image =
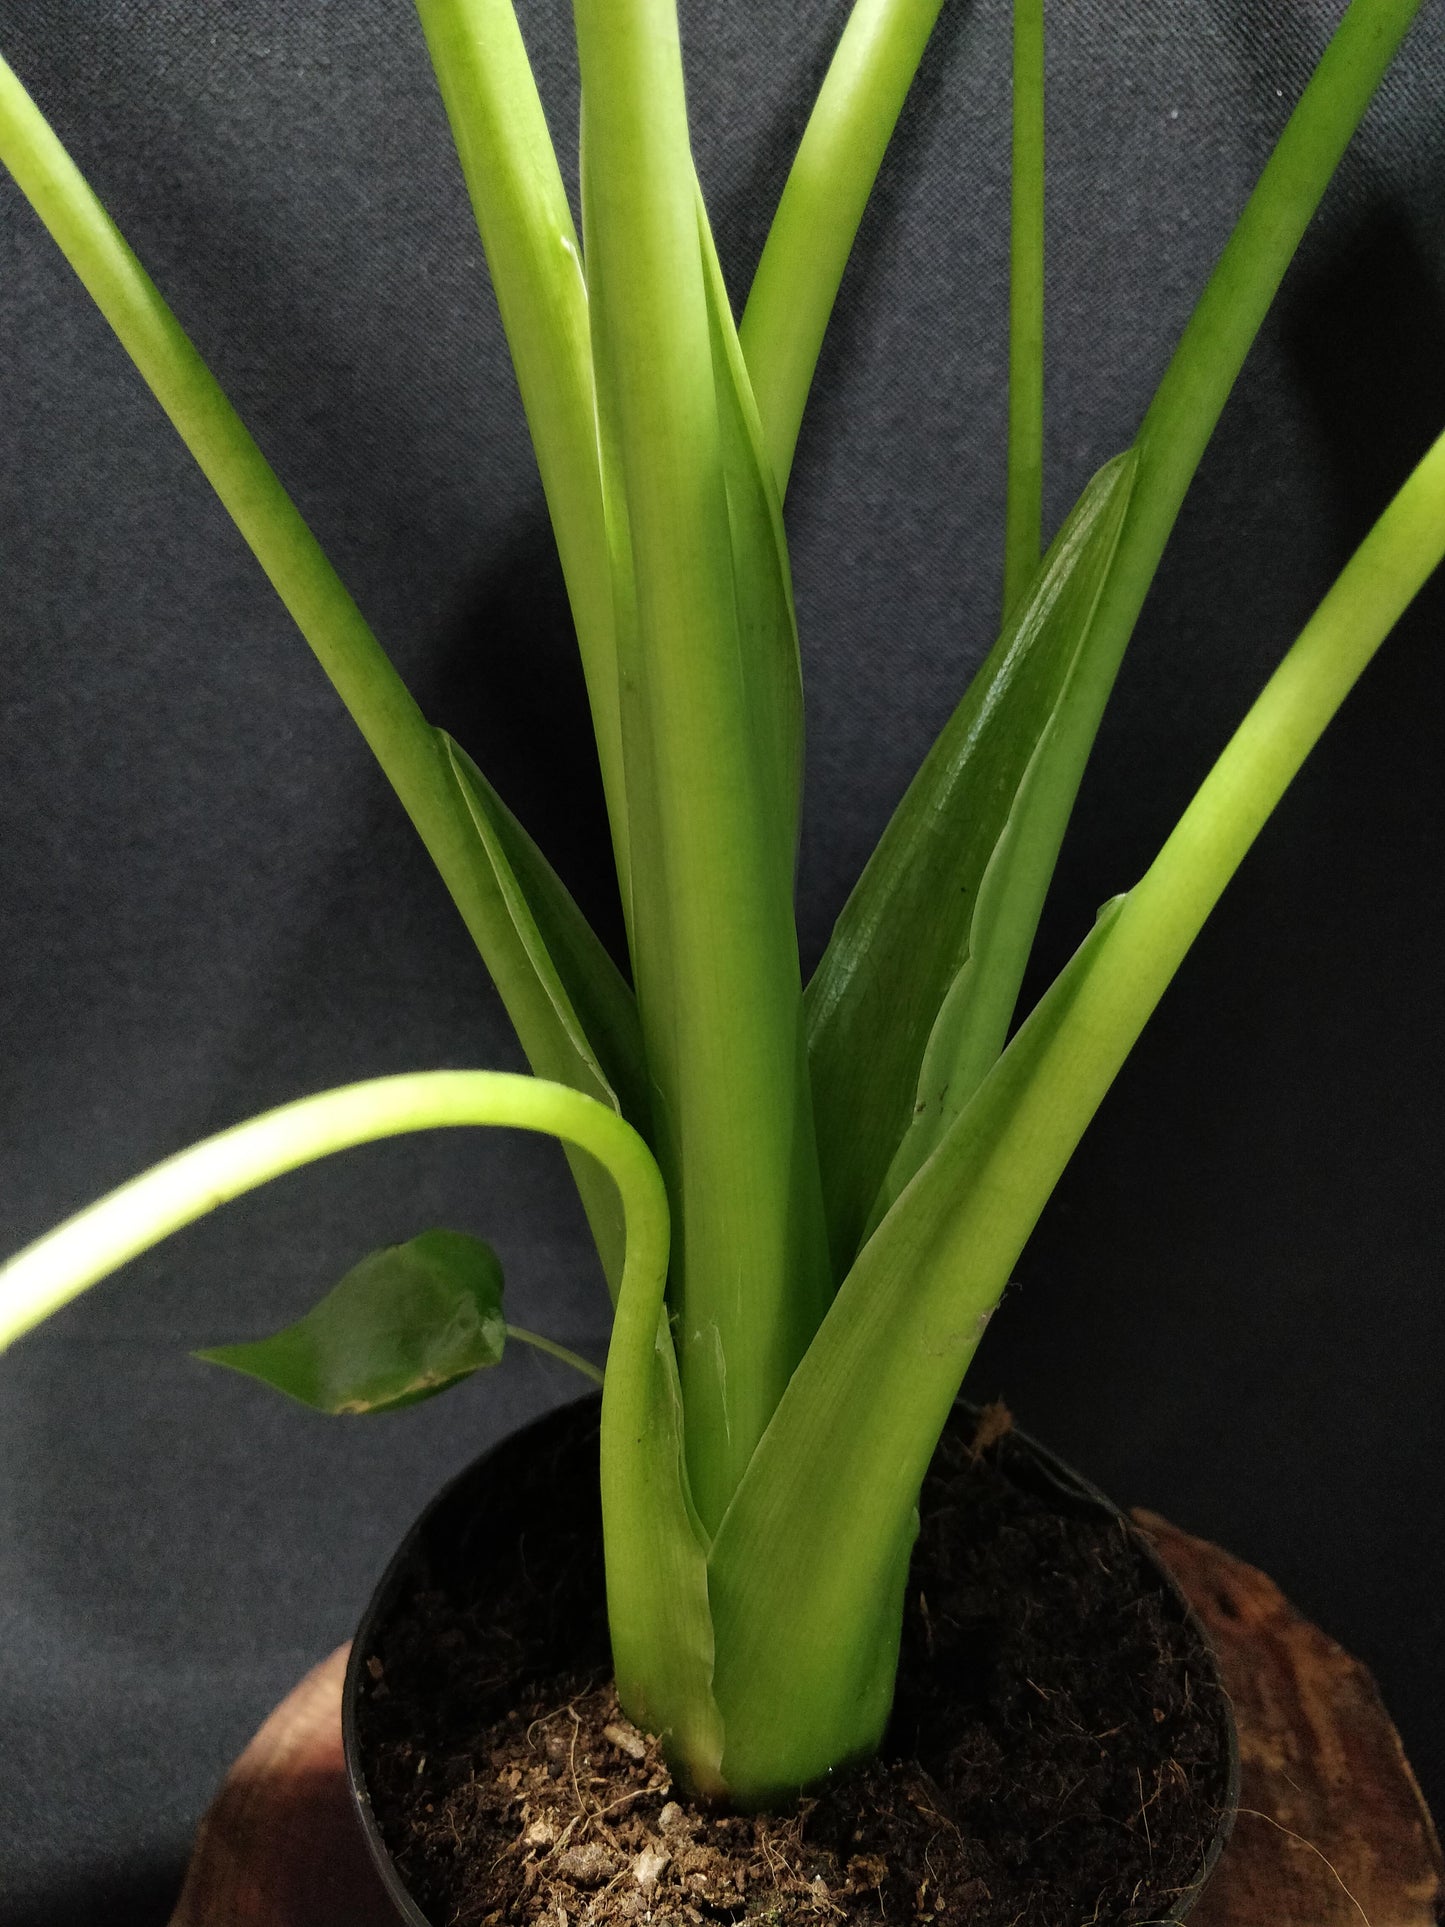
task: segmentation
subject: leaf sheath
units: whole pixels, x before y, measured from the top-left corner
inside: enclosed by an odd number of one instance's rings
[[[693,1489],[705,1524],[719,1516],[826,1304],[830,1289],[802,1050],[801,994],[792,906],[794,812],[777,810],[777,731],[758,729],[758,702],[776,684],[778,635],[748,622],[736,570],[778,566],[772,547],[753,556],[735,550],[718,394],[715,330],[698,224],[675,10],[667,0],[576,0],[583,87],[584,232],[610,531],[629,621],[619,626],[634,906],[634,973],[654,1095],[655,1140],[677,1221],[672,1277]]]
[[[801,1783],[878,1739],[896,1647],[897,1597],[885,1593],[921,1480],[954,1395],[1035,1220],[1110,1084],[1239,862],[1374,651],[1445,552],[1445,436],[1441,437],[1367,538],[1262,693],[1142,881],[1113,903],[861,1252],[787,1392],[711,1548],[710,1579],[719,1656],[715,1689],[729,1737],[728,1776],[772,1771],[774,1788]],[[848,1681],[819,1652],[857,1669]],[[774,1710],[790,1695],[786,1721]]]

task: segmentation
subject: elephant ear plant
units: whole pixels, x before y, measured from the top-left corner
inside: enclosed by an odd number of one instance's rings
[[[7,1342],[172,1230],[280,1172],[389,1133],[486,1124],[552,1134],[566,1146],[616,1304],[602,1396],[601,1471],[608,1605],[619,1696],[699,1796],[766,1804],[876,1747],[889,1712],[918,1491],[948,1411],[1032,1225],[1111,1081],[1235,867],[1372,653],[1445,551],[1445,437],[1404,483],[1252,707],[1144,877],[1107,904],[1060,976],[1017,1028],[1014,1008],[1046,889],[1103,706],[1191,476],[1294,249],[1420,0],[1352,0],[1249,199],[1130,448],[1100,469],[1042,556],[1042,0],[1016,0],[1012,305],[1004,618],[997,640],[899,806],[805,988],[792,909],[803,735],[799,655],[781,508],[813,367],[864,204],[942,0],[857,0],[802,140],[740,322],[732,314],[690,155],[676,0],[575,0],[584,115],[579,239],[510,0],[417,0],[516,366],[569,592],[594,723],[631,960],[625,981],[537,848],[463,749],[425,720],[254,442],[15,76],[0,66],[0,154],[195,455],[351,712],[438,867],[507,1007],[536,1076],[456,1071],[383,1078],[289,1104],[171,1158],[19,1254],[0,1277],[0,1342]],[[374,1411],[421,1399],[498,1357],[506,1336],[497,1262],[476,1238],[436,1230],[364,1260],[297,1326],[208,1354],[329,1411]]]

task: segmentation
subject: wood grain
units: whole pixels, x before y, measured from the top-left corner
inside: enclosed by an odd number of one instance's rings
[[[1137,1509],[1133,1519],[1148,1532],[1210,1633],[1235,1710],[1241,1750],[1241,1809],[1234,1836],[1191,1919],[1191,1927],[1435,1927],[1445,1909],[1445,1870],[1435,1829],[1369,1671],[1334,1641],[1297,1613],[1268,1576],[1209,1543],[1187,1535],[1157,1516]]]
[[[1193,1927],[1434,1927],[1445,1917],[1445,1867],[1428,1813],[1368,1670],[1293,1610],[1268,1576],[1152,1514],[1137,1511],[1134,1519],[1150,1533],[1215,1643],[1240,1730],[1243,1804],[1235,1833],[1190,1921]],[[269,1718],[233,1767],[201,1826],[172,1927],[393,1927],[396,1919],[370,1863],[350,1807],[341,1752],[340,1699],[346,1648],[319,1664]]]

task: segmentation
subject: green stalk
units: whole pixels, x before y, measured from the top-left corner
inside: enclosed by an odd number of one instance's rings
[[[512,939],[497,904],[497,885],[455,777],[446,742],[432,730],[285,490],[157,289],[12,71],[0,59],[0,155],[195,458],[318,659],[402,803],[484,959],[488,961],[534,1067],[600,1094],[608,1087],[579,1060],[574,1064],[547,1027],[528,1023],[523,972],[510,968]],[[572,1158],[573,1169],[611,1284],[615,1285],[611,1197],[584,1159]]]
[[[703,1551],[686,1490],[672,1356],[663,1306],[669,1246],[668,1206],[661,1176],[644,1141],[614,1110],[569,1087],[515,1074],[473,1070],[418,1073],[370,1080],[293,1102],[203,1141],[164,1161],[32,1244],[0,1269],[0,1351],[104,1277],[183,1226],[272,1179],[343,1150],[415,1131],[482,1126],[507,1127],[549,1134],[600,1165],[618,1191],[625,1225],[626,1251],[609,1349],[602,1408],[602,1480],[609,1614],[620,1693],[629,1709],[667,1737],[701,1789],[714,1790],[720,1741],[710,1687],[712,1652]],[[542,1340],[547,1349],[590,1372],[587,1363]]]
[[[1029,1086],[1011,1129],[1012,1151],[1001,1145],[998,1156],[1017,1172],[1015,1218],[1036,1209],[1029,1196],[1050,1188],[1223,890],[1323,732],[1385,638],[1445,555],[1445,441],[1439,437],[1361,545],[1224,750],[1148,872],[1126,897],[1066,1023]]]
[[[264,1183],[343,1150],[414,1131],[487,1125],[538,1131],[559,1137],[601,1161],[622,1197],[628,1230],[624,1279],[660,1306],[668,1240],[666,1205],[653,1161],[638,1134],[609,1107],[568,1087],[525,1076],[489,1071],[436,1071],[384,1077],[328,1091],[272,1110],[177,1153],[60,1225],[0,1267],[0,1351],[106,1276],[178,1230]]]
[[[154,285],[8,65],[0,60],[0,156],[184,440],[315,654],[382,767],[479,944],[486,919],[474,876],[473,840],[456,807],[451,780],[436,737],[271,468]]]
[[[1318,204],[1422,0],[1352,0],[1283,132],[1201,296],[1142,423],[1136,443],[1139,461],[1136,485],[1113,568],[1095,618],[1095,648],[1071,700],[1070,744],[1054,754],[1080,778],[1117,672],[1182,503],[1241,366]]]
[[[570,1368],[600,1387],[604,1384],[604,1372],[583,1356],[545,1335],[508,1323],[505,1328],[507,1337],[511,1340],[526,1344]]]
[[[635,975],[655,1102],[655,1134],[677,1221],[673,1279],[692,1486],[704,1525],[716,1523],[828,1301],[830,1286],[802,1042],[801,990],[792,910],[792,828],[767,806],[774,780],[755,723],[753,640],[740,631],[710,321],[693,186],[675,8],[670,0],[576,0],[584,107],[584,211],[602,442],[611,473],[603,479],[633,626],[620,636],[635,908]]]
[[[1041,1208],[1137,1037],[1233,872],[1374,651],[1445,554],[1445,435],[1440,438],[1366,539],[1260,696],[1140,884],[1114,903],[861,1253],[792,1383],[716,1538],[709,1563],[719,1660],[715,1688],[729,1740],[723,1766],[734,1785],[779,1793],[876,1744],[889,1703],[913,1504],[953,1397]]]
[[[830,1213],[842,1247],[851,1252],[868,1211],[858,1191],[875,1192],[883,1176],[877,1154],[904,1139],[872,1214],[880,1217],[1002,1044],[1032,935],[1102,712],[1146,589],[1209,434],[1298,239],[1418,0],[1355,0],[1256,187],[1162,382],[1135,445],[1127,513],[1113,535],[1108,569],[1087,611],[1074,610],[1079,657],[1052,715],[1010,722],[993,704],[991,678],[1032,623],[1028,597],[1015,604],[997,646],[915,780],[843,913],[808,996],[819,1133]],[[1036,731],[1047,724],[984,874],[978,870],[979,834],[1003,792],[991,788],[966,820],[956,815],[974,783],[993,783],[1018,727]],[[933,874],[953,913],[928,916],[928,941],[910,953],[890,926],[905,898],[927,888]],[[881,1110],[857,1066],[880,1066]],[[954,845],[942,837],[953,797]],[[959,851],[945,879],[938,860]],[[1035,578],[1035,594],[1047,601],[1045,579]],[[987,880],[986,903],[969,899]]]
[[[828,322],[866,204],[943,0],[857,0],[817,98],[757,267],[739,330],[779,495],[785,495],[804,408]]]
[[[417,8],[460,158],[524,404],[569,594],[587,684],[624,906],[630,918],[629,868],[613,596],[598,465],[587,290],[574,223],[534,78],[510,0],[417,0]]]
[[[1041,554],[1044,312],[1044,37],[1043,0],[1014,0],[1009,401],[1003,612],[1005,619],[1021,598],[1038,567]]]

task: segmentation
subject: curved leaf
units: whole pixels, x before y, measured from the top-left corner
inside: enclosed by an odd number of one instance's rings
[[[628,1118],[635,1128],[645,1128],[647,1107],[643,1050],[635,999],[612,960],[550,864],[471,759],[445,732],[437,731],[450,781],[481,860],[475,865],[473,934],[534,1072],[592,1096]],[[615,1298],[623,1254],[622,1224],[615,1188],[585,1152],[569,1146],[566,1153],[594,1235],[611,1294]]]
[[[762,755],[759,779],[766,787],[770,811],[779,828],[777,854],[791,876],[796,854],[803,768],[803,691],[796,615],[780,495],[772,474],[759,413],[701,192],[697,187],[697,214],[712,343],[721,457],[725,479],[740,649],[744,660],[753,740]]]
[[[545,856],[466,752],[445,732],[437,731],[448,765],[485,864],[497,914],[482,953],[534,1070],[608,1102],[640,1130],[647,1119],[646,1078],[635,996]]]
[[[985,661],[904,796],[842,914],[806,997],[816,1121],[835,1267],[846,1270],[916,1108],[920,1073],[942,1011],[942,1028],[929,1075],[945,1060],[977,1082],[1002,1047],[1037,920],[1088,746],[1075,742],[1065,699],[1091,635],[1094,613],[1113,558],[1134,479],[1134,457],[1125,453],[1095,475],[1053,543],[1027,596]],[[989,949],[989,969],[959,981],[970,955]]]
[[[503,1269],[493,1250],[479,1238],[448,1230],[433,1230],[366,1256],[303,1318],[266,1339],[203,1349],[195,1356],[252,1377],[317,1410],[338,1416],[398,1410],[435,1395],[476,1371],[499,1363],[508,1335],[502,1313]]]

